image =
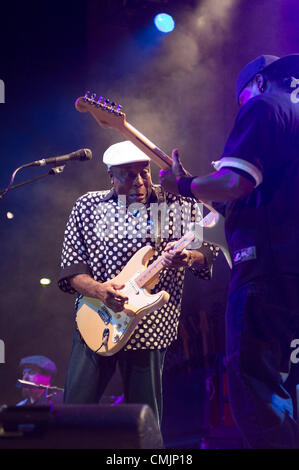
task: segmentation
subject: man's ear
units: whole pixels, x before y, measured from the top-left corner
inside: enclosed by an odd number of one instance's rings
[[[113,185],[114,183],[114,178],[113,174],[111,170],[108,170],[108,174],[110,179],[111,184]]]
[[[262,94],[264,92],[267,86],[267,81],[265,77],[261,74],[257,74],[255,77],[256,83],[259,90]]]

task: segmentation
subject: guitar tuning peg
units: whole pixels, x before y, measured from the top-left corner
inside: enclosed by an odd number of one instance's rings
[[[91,101],[95,101],[97,96],[96,93],[92,93],[90,97]]]
[[[86,101],[88,99],[89,95],[89,91],[86,91],[85,96],[84,94],[83,100]]]
[[[102,103],[103,98],[104,97],[100,96],[99,97],[96,104],[99,105],[103,104]]]
[[[118,104],[116,110],[117,112],[121,111],[122,107],[122,105]]]

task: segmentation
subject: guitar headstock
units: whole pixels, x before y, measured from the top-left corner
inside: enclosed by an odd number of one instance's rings
[[[122,107],[120,104],[117,104],[110,100],[101,96],[97,97],[96,93],[90,93],[88,90],[85,95],[81,97],[76,100],[75,105],[76,109],[80,112],[90,112],[95,118],[102,127],[114,128],[118,129],[123,126],[126,118],[125,114],[121,111]]]

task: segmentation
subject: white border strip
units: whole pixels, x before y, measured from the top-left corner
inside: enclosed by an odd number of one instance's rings
[[[259,186],[262,182],[263,180],[263,176],[261,171],[255,166],[249,162],[248,161],[237,158],[231,157],[225,157],[220,160],[217,161],[213,161],[212,164],[217,171],[218,171],[223,167],[229,167],[241,169],[251,175],[254,179],[256,183],[255,187]]]

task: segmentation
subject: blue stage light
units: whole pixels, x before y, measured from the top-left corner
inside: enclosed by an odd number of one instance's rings
[[[163,32],[164,33],[168,33],[174,30],[175,26],[175,23],[172,17],[168,14],[164,13],[160,13],[155,16],[154,21],[155,25],[159,31]]]

